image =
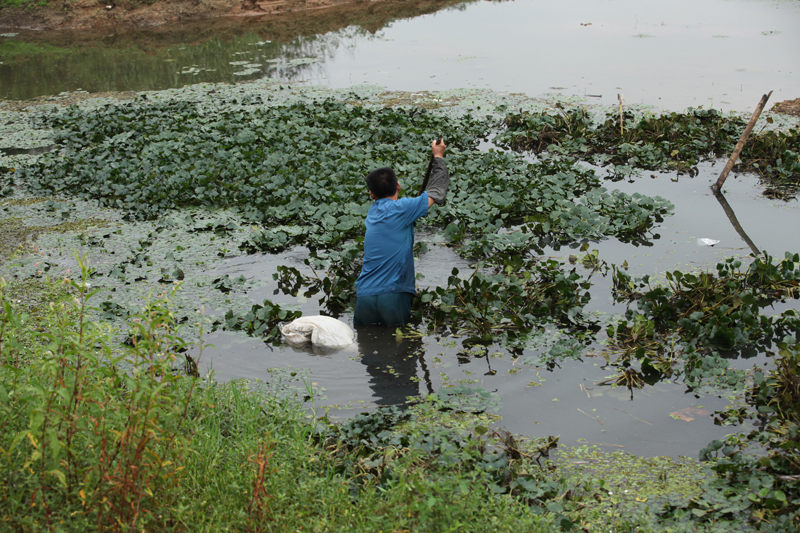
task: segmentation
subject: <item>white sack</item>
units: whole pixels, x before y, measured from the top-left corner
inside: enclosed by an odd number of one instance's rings
[[[306,316],[297,319],[281,328],[284,340],[289,345],[297,347],[302,346],[310,342],[313,346],[327,348],[334,348],[347,346],[353,343],[354,337],[354,331],[346,324],[329,316]]]

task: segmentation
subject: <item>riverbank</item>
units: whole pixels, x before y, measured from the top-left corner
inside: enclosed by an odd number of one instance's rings
[[[665,505],[681,505],[702,494],[701,481],[712,477],[695,461],[658,458],[643,460],[621,454],[604,454],[590,446],[562,451],[560,465],[549,460],[558,439],[532,442],[481,426],[480,416],[453,409],[446,395],[429,395],[405,413],[392,408],[369,411],[338,425],[328,420],[327,411],[317,409],[310,377],[302,374],[269,383],[239,381],[222,384],[184,364],[180,352],[192,346],[181,339],[185,330],[204,327],[201,314],[194,324],[176,325],[169,293],[157,296],[129,322],[132,343],[120,346],[107,326],[86,316],[96,297],[89,284],[91,272],[83,257],[79,265],[82,274],[74,281],[52,279],[0,284],[0,300],[5,310],[0,319],[0,447],[9,452],[0,467],[0,524],[11,530],[40,531],[268,531],[389,531],[450,532],[484,530],[507,532],[608,528],[662,531],[664,526],[650,510]],[[669,520],[675,531],[684,531],[682,521]],[[707,531],[701,523],[686,530]]]
[[[439,2],[431,0],[415,0],[411,2],[396,0],[206,0],[173,0],[146,2],[131,0],[100,2],[92,0],[79,0],[74,2],[65,0],[53,0],[44,5],[32,2],[26,5],[10,5],[6,3],[0,10],[0,28],[39,30],[83,29],[140,27],[152,27],[174,23],[229,17],[234,20],[246,18],[263,20],[273,16],[333,9],[345,17],[348,11],[378,11],[387,8],[428,12],[454,2]]]

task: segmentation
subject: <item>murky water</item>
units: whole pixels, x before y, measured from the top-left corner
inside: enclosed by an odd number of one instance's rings
[[[464,354],[451,337],[396,341],[393,332],[378,328],[359,328],[356,346],[331,354],[316,354],[309,350],[269,347],[257,340],[226,332],[212,333],[206,340],[215,345],[203,355],[221,380],[242,378],[274,380],[271,368],[308,369],[311,381],[324,390],[324,397],[317,397],[316,406],[332,406],[332,416],[346,416],[377,405],[400,404],[405,396],[436,391],[445,383],[464,382],[498,392],[502,400],[501,426],[513,432],[538,437],[560,435],[562,445],[596,444],[609,451],[623,450],[640,455],[694,455],[712,439],[724,437],[731,429],[714,426],[711,414],[731,403],[727,397],[689,392],[682,383],[661,382],[639,390],[597,385],[613,374],[601,356],[585,356],[582,361],[565,361],[552,368],[538,367],[525,361],[535,353],[527,350],[515,355],[497,346]],[[657,230],[660,236],[650,247],[638,247],[611,239],[591,246],[600,250],[600,257],[618,264],[628,260],[631,275],[658,275],[672,269],[690,270],[711,268],[729,256],[745,257],[752,251],[727,214],[708,188],[721,168],[721,163],[701,165],[698,176],[676,178],[674,174],[658,174],[612,185],[622,191],[664,196],[675,204],[677,210]],[[795,227],[800,215],[798,202],[766,201],[752,178],[730,177],[725,188],[726,200],[750,242],[774,256],[782,258],[785,251],[800,250],[800,233],[786,230]],[[282,261],[297,267],[305,253],[298,250],[284,257],[252,256],[234,259],[213,274],[267,278]],[[465,271],[470,266],[450,250],[430,241],[431,250],[420,258],[416,270],[426,276],[421,285],[443,285],[453,265]],[[625,311],[610,301],[610,279],[594,276],[591,302],[586,309],[609,313]],[[730,354],[730,366],[747,370],[768,360],[762,353]],[[266,298],[285,303],[298,303],[298,299],[275,292],[275,283],[247,295],[258,304]],[[304,314],[319,314],[316,298],[300,301]],[[576,250],[564,249],[544,252],[562,260]],[[699,245],[696,239],[705,237],[720,241],[713,247]],[[798,300],[781,306],[800,309]],[[352,316],[340,317],[352,325]],[[598,355],[602,346],[593,347]]]
[[[761,95],[773,90],[772,102],[796,98],[800,83],[800,4],[792,1],[759,0],[646,0],[568,1],[519,0],[512,2],[472,2],[445,7],[437,13],[415,17],[414,7],[390,7],[398,12],[349,11],[338,18],[336,9],[265,20],[245,19],[168,27],[123,33],[62,32],[47,34],[24,32],[0,38],[0,98],[21,99],[80,89],[91,91],[162,89],[200,82],[233,82],[269,77],[339,88],[365,83],[382,85],[391,90],[419,91],[479,87],[534,95],[559,94],[581,97],[593,103],[614,104],[621,93],[626,103],[646,104],[672,110],[701,106],[743,111],[754,107]]]

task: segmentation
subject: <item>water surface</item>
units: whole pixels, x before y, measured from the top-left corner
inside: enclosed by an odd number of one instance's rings
[[[800,87],[800,3],[788,1],[762,0],[604,0],[569,0],[558,2],[519,0],[511,2],[441,2],[439,12],[419,15],[423,7],[387,5],[339,13],[335,9],[269,18],[241,18],[118,33],[111,29],[102,32],[74,31],[43,34],[28,31],[0,38],[0,98],[21,99],[81,89],[91,92],[161,89],[199,82],[234,82],[269,77],[338,88],[364,83],[381,85],[390,90],[423,91],[479,87],[533,95],[562,94],[604,104],[616,104],[620,93],[627,104],[645,104],[671,110],[700,106],[742,111],[754,108],[761,95],[773,90],[772,102],[797,98]]]

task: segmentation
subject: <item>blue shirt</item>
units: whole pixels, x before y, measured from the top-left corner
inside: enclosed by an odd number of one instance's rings
[[[376,200],[371,206],[365,221],[366,229],[364,245],[364,257],[362,270],[356,282],[357,296],[368,296],[404,292],[415,294],[415,278],[413,252],[414,238],[414,222],[428,213],[428,194],[424,191],[420,196],[413,198],[406,197],[396,200],[385,198]]]

